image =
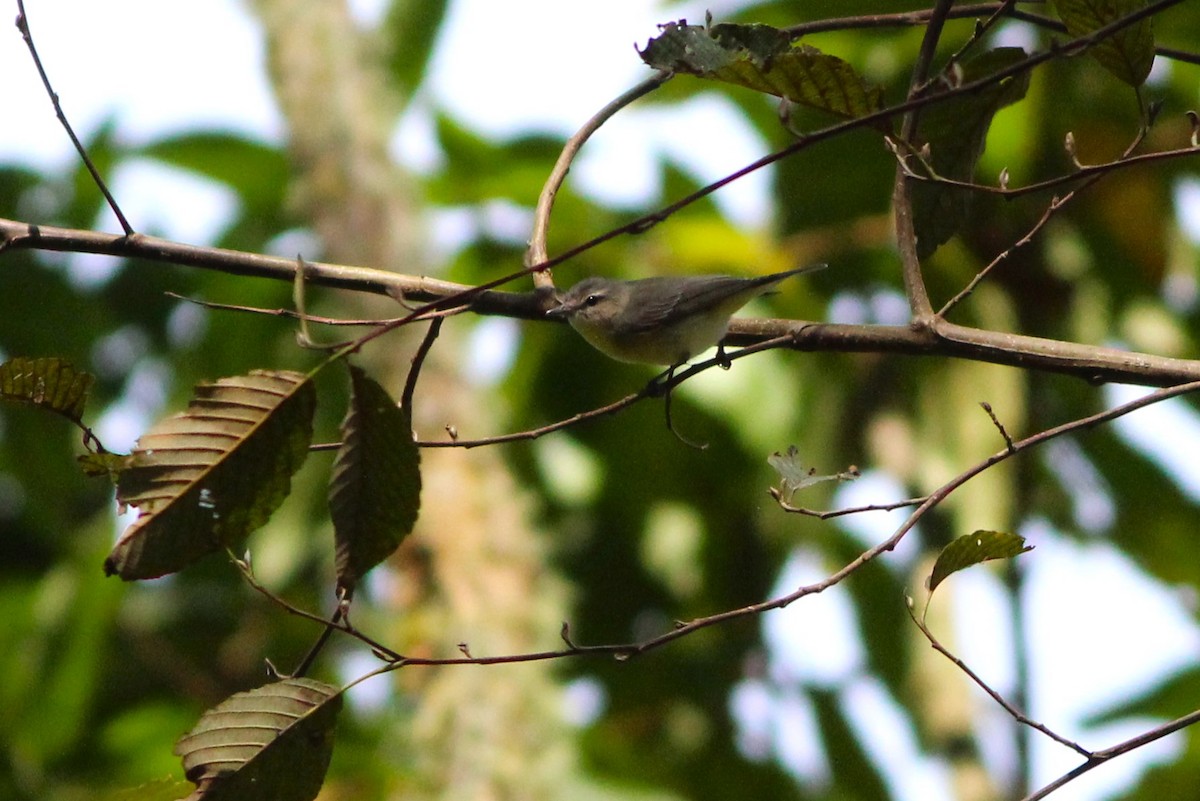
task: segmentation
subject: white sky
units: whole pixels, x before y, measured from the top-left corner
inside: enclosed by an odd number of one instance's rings
[[[281,125],[263,74],[263,48],[258,34],[238,2],[165,3],[160,0],[28,0],[27,9],[39,50],[69,117],[85,140],[104,119],[115,119],[119,136],[133,143],[204,125],[274,141]],[[685,3],[661,10],[648,0],[616,0],[599,6],[559,0],[459,0],[445,32],[426,94],[474,127],[495,135],[531,129],[568,133],[613,97],[648,73],[632,49],[655,33],[655,23],[684,17],[697,22],[708,7],[719,15],[722,3]],[[1200,639],[1179,598],[1144,579],[1135,567],[1101,543],[1082,546],[1043,528],[1026,532],[1038,549],[1025,556],[1033,571],[1029,598],[1035,717],[1076,737],[1079,718],[1195,658]],[[704,178],[715,179],[763,154],[750,129],[711,101],[699,101],[675,112],[633,110],[607,126],[589,147],[571,179],[606,200],[644,196],[654,153],[668,147]],[[862,659],[845,633],[845,607],[835,590],[764,618],[767,635],[777,651],[773,671],[824,684],[845,685],[845,707],[856,720],[871,709],[891,748],[880,754],[891,780],[909,797],[949,798],[944,774],[934,765],[914,765],[912,748],[878,688],[854,678]],[[221,189],[147,164],[113,175],[114,188],[135,226],[186,241],[203,241],[224,221],[230,199]],[[5,84],[4,118],[0,122],[0,161],[23,161],[40,167],[70,164],[74,158],[14,26],[0,27],[0,72]],[[818,757],[799,697],[776,702],[748,683],[733,696],[735,712],[775,738],[765,751],[783,755],[798,775],[819,779]],[[964,657],[1003,683],[1010,674],[998,588],[985,570],[951,579],[960,585],[958,602],[995,617],[994,626],[965,623],[959,633]],[[1177,403],[1170,441],[1181,445],[1184,462],[1154,444],[1152,416],[1144,412],[1124,423],[1126,434],[1191,476],[1200,430],[1193,414]],[[1168,743],[1130,755],[1055,794],[1057,801],[1101,798],[1132,780],[1140,766],[1173,750]],[[765,220],[765,173],[717,196],[734,218],[751,225]],[[420,118],[412,119],[397,137],[397,151],[413,166],[437,157]],[[1076,765],[1073,755],[1042,740],[1035,753],[1038,784]],[[817,577],[820,566],[800,552],[782,571],[780,592]],[[1085,735],[1088,745],[1104,747],[1132,730]],[[366,18],[378,12],[379,0],[360,0],[354,4]],[[887,530],[879,525],[861,535],[871,540]]]

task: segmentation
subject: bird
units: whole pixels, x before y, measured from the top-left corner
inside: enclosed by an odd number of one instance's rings
[[[726,334],[731,316],[751,300],[770,291],[787,278],[825,268],[826,264],[816,264],[767,275],[747,278],[728,275],[713,275],[678,277],[655,277],[626,281],[597,277],[584,278],[558,297],[558,305],[546,311],[547,317],[565,319],[590,345],[618,361],[678,367],[722,340]]]

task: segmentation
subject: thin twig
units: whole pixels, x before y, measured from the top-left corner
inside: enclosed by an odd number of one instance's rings
[[[308,314],[302,315],[293,309],[279,307],[271,309],[237,304],[229,304],[204,300],[183,295],[170,291],[164,291],[164,296],[212,310],[240,312],[266,316],[294,319],[304,319],[311,323],[332,326],[374,326],[387,323],[399,318],[368,318],[360,319],[334,318]]]
[[[911,620],[927,639],[932,647],[948,659],[1019,723],[1032,728],[1090,760],[1095,754],[1076,742],[1055,732],[1043,724],[1030,718],[1014,706],[998,692],[989,685],[961,659],[954,654],[935,637],[925,622],[918,617],[911,603],[906,607]]]
[[[54,91],[34,43],[24,5],[23,0],[17,0],[18,12],[16,25],[26,44],[44,87],[52,103],[57,118],[65,130],[90,175],[116,217],[125,235],[133,235],[135,231],[126,218],[66,117],[61,105],[58,94]]]
[[[981,41],[987,33],[1000,21],[1005,18],[1015,5],[1017,0],[1004,0],[983,22],[977,19],[975,28],[970,37],[949,58],[943,71],[950,69],[953,65],[958,64],[967,52]],[[947,12],[947,20],[951,13]]]
[[[472,440],[457,439],[429,441],[419,439],[416,444],[420,447],[437,448],[472,448],[518,441],[532,440],[585,421],[614,414],[643,399],[668,395],[672,389],[693,376],[716,366],[723,367],[735,360],[769,349],[784,347],[793,342],[793,335],[789,334],[760,342],[690,366],[682,372],[669,374],[665,377],[661,374],[652,379],[640,390],[611,403],[535,429]],[[321,445],[312,449],[325,449],[336,445]],[[668,417],[668,426],[675,435],[680,436],[671,426]],[[696,446],[680,437],[687,444]]]
[[[816,510],[804,507],[796,507],[783,499],[783,494],[778,488],[772,487],[768,491],[782,509],[786,512],[812,517],[822,520],[826,520],[849,515],[877,511],[893,511],[897,509],[913,506],[923,503],[928,496],[907,499],[895,502],[872,504],[833,510]]]
[[[816,33],[845,30],[922,26],[927,24],[936,10],[922,9],[917,11],[823,19],[798,24],[784,28],[793,38]],[[944,15],[948,19],[976,18],[995,14],[1009,2],[998,2],[955,5]],[[1004,15],[1009,18],[1033,23],[1064,32],[1066,27],[1058,20],[1009,7]]]
[[[1072,200],[1081,192],[1091,187],[1110,172],[1108,171],[1095,171],[1083,179],[1083,183],[1062,197],[1055,196],[1037,222],[1019,239],[996,256],[991,262],[978,272],[966,286],[939,309],[935,317],[942,320],[956,306],[972,294],[979,283],[987,277],[1000,263],[1008,259],[1012,253],[1032,242],[1034,237],[1058,211]],[[1119,163],[1126,163],[1136,158],[1132,153],[1145,139],[1149,132],[1147,127],[1143,126],[1118,160]],[[1194,147],[1177,152],[1190,155],[1200,151]],[[1081,173],[1088,168],[1081,168]]]
[[[901,271],[905,290],[914,324],[923,328],[932,321],[933,311],[921,268],[911,194],[908,182],[903,170],[898,167],[894,180],[892,197],[895,228],[901,259]],[[953,0],[938,0],[931,14],[923,36],[921,46],[910,77],[907,99],[913,101],[929,95],[927,88],[933,61],[946,18],[953,4]],[[916,107],[907,112],[902,119],[900,136],[905,143],[915,141],[922,107]]]
[[[915,61],[909,82],[908,99],[914,99],[925,94],[929,87],[933,63],[948,14],[955,0],[936,0],[926,25],[918,55]],[[917,108],[906,114],[901,126],[901,135],[905,141],[914,141],[921,109]]]
[[[1093,752],[1092,757],[1082,764],[1026,797],[1021,801],[1039,801],[1071,781],[1114,758],[1129,752],[1200,722],[1200,709],[1131,738],[1105,750]]]
[[[382,318],[336,318],[297,312],[293,309],[279,307],[271,309],[237,304],[230,304],[193,298],[170,291],[163,291],[165,296],[212,310],[240,312],[266,316],[294,319],[303,319],[312,324],[339,326],[373,327],[392,323],[403,318],[398,317]],[[469,311],[469,307],[461,306],[440,311],[418,318],[417,322],[427,319],[442,319]]]
[[[547,242],[550,218],[557,192],[565,180],[576,155],[583,145],[605,122],[622,109],[654,90],[671,78],[673,73],[660,69],[653,75],[622,94],[603,108],[584,123],[578,131],[567,140],[539,195],[535,210],[531,236],[525,259],[526,267],[549,261]],[[535,286],[540,289],[553,289],[554,285],[549,269],[534,273]]]
[[[247,564],[235,559],[244,576],[258,591],[290,612],[315,621],[328,629],[335,627],[369,645],[374,653],[388,663],[350,684],[404,667],[424,665],[432,666],[509,664],[575,657],[605,655],[624,660],[664,646],[704,628],[784,607],[808,595],[819,593],[839,583],[869,562],[894,549],[921,517],[969,480],[1008,458],[1062,435],[1088,429],[1163,400],[1200,389],[1199,381],[1159,391],[1106,411],[1049,429],[1015,443],[956,476],[929,496],[889,538],[864,552],[842,568],[820,581],[800,587],[788,594],[766,601],[675,624],[673,629],[640,642],[600,645],[579,645],[571,638],[569,626],[564,622],[560,634],[565,647],[560,649],[492,656],[474,656],[464,642],[459,645],[460,657],[406,657],[383,646],[345,622],[333,624],[316,615],[295,608],[257,583]],[[1200,721],[1200,710],[1101,751],[1090,752],[1025,716],[994,691],[963,663],[942,647],[922,623],[914,620],[937,649],[949,658],[1019,721],[1033,727],[1086,757],[1084,763],[1027,798],[1026,801],[1036,801],[1099,764]]]
[[[251,565],[230,552],[230,558],[249,585],[256,591],[292,615],[309,620],[327,628],[337,629],[359,640],[375,651],[394,661],[402,661],[404,657],[348,624],[343,615],[333,615],[330,620],[296,606],[274,593],[259,582],[253,572]]]
[[[906,155],[898,152],[898,147],[894,144],[888,146],[896,156],[907,177],[919,181],[999,196],[1008,199],[1013,199],[1030,194],[1041,192],[1088,178],[1098,174],[1105,175],[1120,169],[1165,160],[1200,155],[1200,148],[1193,146],[1136,155],[1124,156],[1116,160],[1100,164],[1080,166],[1071,173],[1018,187],[996,186],[949,178],[935,174],[930,170],[920,174],[907,164]],[[930,166],[924,160],[918,159],[926,169]]]
[[[966,286],[939,309],[936,316],[944,319],[951,310],[972,294],[978,285],[1017,250],[1030,244],[1036,235],[1058,211],[1076,196],[1078,190],[1074,190],[1061,197],[1055,196],[1037,222],[1019,239],[996,256],[976,274]]]
[[[643,390],[631,394],[611,403],[538,428],[518,432],[471,440],[452,438],[448,440],[417,440],[416,444],[422,448],[462,448],[466,449],[513,442],[534,440],[553,432],[593,419],[614,414],[651,395]]]
[[[669,631],[639,642],[582,646],[564,638],[569,647],[563,649],[502,656],[421,659],[409,657],[393,667],[411,665],[490,664],[535,661],[585,655],[608,655],[626,659],[654,650],[703,628],[785,607],[806,596],[819,593],[836,585],[868,563],[896,547],[919,520],[961,486],[998,463],[1060,436],[1093,428],[1145,407],[1176,396],[1200,390],[1200,380],[1160,390],[1111,409],[1048,429],[1014,443],[1012,448],[996,453],[964,471],[931,493],[894,533],[821,581],[802,586],[787,594],[762,602],[679,623]],[[1107,751],[1094,752],[1097,757],[1108,755]]]
[[[421,343],[413,357],[401,398],[400,407],[411,411],[413,397],[417,381],[423,364],[440,332],[443,318],[439,317],[433,319]]]
[[[998,431],[1010,450],[1013,448],[1013,440],[995,413],[990,403],[985,401],[980,403],[981,407],[989,417],[993,425]]]
[[[343,604],[339,603],[332,614],[327,624],[323,629],[314,643],[291,674],[292,677],[302,677],[306,675],[332,636],[335,630],[346,630],[338,624],[342,623],[345,608]]]

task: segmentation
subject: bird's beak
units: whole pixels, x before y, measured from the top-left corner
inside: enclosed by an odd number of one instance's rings
[[[567,303],[559,296],[556,300],[558,305],[549,309],[545,312],[545,316],[554,319],[566,319],[571,312],[575,311],[575,307]]]

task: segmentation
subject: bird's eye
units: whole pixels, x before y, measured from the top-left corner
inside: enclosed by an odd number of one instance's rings
[[[596,294],[591,294],[585,299],[584,304],[585,306],[592,307],[598,304],[602,300],[602,295]]]

